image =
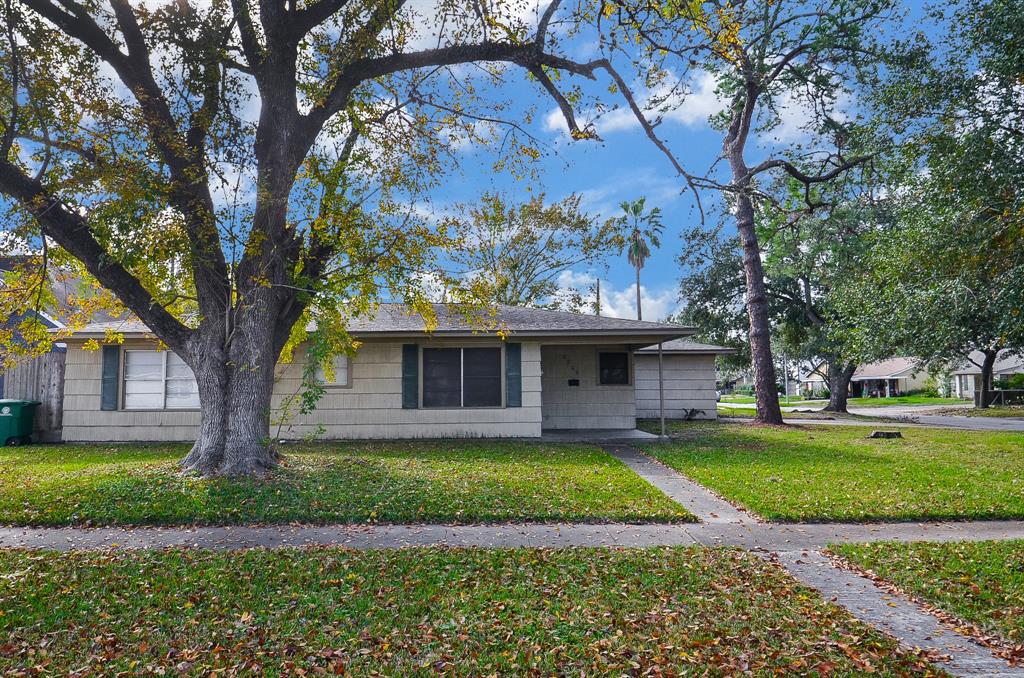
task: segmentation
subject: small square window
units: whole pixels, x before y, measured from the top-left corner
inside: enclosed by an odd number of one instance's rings
[[[629,357],[627,352],[599,352],[599,383],[602,385],[629,385]]]
[[[332,363],[333,379],[328,378],[322,365],[318,365],[316,371],[316,380],[325,386],[350,386],[349,371],[350,363],[349,356],[342,354],[333,356]]]

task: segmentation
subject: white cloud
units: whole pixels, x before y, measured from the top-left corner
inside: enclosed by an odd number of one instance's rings
[[[667,212],[667,208],[678,199],[684,190],[684,186],[680,178],[667,172],[659,173],[649,167],[631,168],[626,175],[615,175],[601,185],[580,191],[582,209],[591,214],[605,218],[619,216],[621,212],[620,203],[625,200],[633,200],[642,195],[647,198],[648,207],[661,207],[664,213],[663,218],[668,228],[674,226],[675,214]]]
[[[709,117],[721,111],[727,103],[716,93],[717,83],[712,73],[701,71],[692,77],[685,87],[675,92],[667,83],[652,90],[635,83],[631,87],[633,93],[648,119],[653,121],[659,114],[665,121],[670,121],[686,127],[697,127],[706,123]],[[619,106],[606,110],[592,109],[578,113],[577,117],[581,128],[592,123],[598,135],[603,136],[640,127],[639,123],[631,109],[623,102]],[[548,131],[561,133],[564,138],[568,139],[568,128],[560,111],[556,107],[545,116],[544,124]]]
[[[461,15],[457,18],[453,16],[449,3],[445,3],[445,0],[410,0],[405,4],[403,11],[413,19],[413,24],[417,28],[413,37],[405,47],[406,52],[435,48],[456,39],[472,39],[479,36],[465,36],[466,19]],[[497,3],[488,3],[488,9],[494,21],[505,24],[513,28],[524,25],[529,29],[535,28],[539,22],[539,18],[549,3],[537,0],[506,0]],[[557,23],[553,23],[550,30],[556,32],[560,29]],[[444,5],[449,4],[449,9],[445,10]],[[473,31],[477,30],[475,19]]]
[[[797,143],[812,143],[817,137],[814,127],[818,119],[811,102],[807,97],[787,91],[775,101],[775,106],[779,119],[779,125],[762,135],[763,141],[780,145],[789,145]],[[855,99],[849,92],[841,91],[827,111],[830,117],[840,122],[848,120],[849,116],[847,112],[855,106]]]
[[[636,319],[636,284],[631,284],[624,288],[618,288],[608,281],[602,278],[600,287],[601,293],[601,315],[609,317]],[[647,320],[660,321],[678,312],[680,308],[677,291],[674,287],[659,289],[652,289],[641,283],[640,289],[643,318]],[[565,271],[558,277],[558,285],[561,290],[575,289],[581,291],[587,311],[592,309],[595,299],[595,284],[597,277],[589,273],[574,271]]]

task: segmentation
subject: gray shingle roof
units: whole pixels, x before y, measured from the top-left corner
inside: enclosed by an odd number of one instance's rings
[[[1010,350],[999,351],[993,370],[994,374],[1011,374],[1024,372],[1024,355]],[[980,351],[972,351],[968,360],[963,362],[954,372],[954,374],[981,374],[980,366],[984,359],[984,353]]]
[[[920,360],[916,358],[896,357],[859,366],[851,380],[857,381],[871,379],[894,378],[911,374],[920,368]]]
[[[611,335],[650,336],[655,340],[659,337],[672,338],[694,334],[693,328],[672,324],[580,314],[540,309],[499,305],[486,317],[468,316],[442,304],[434,304],[437,325],[433,334],[465,335],[484,333],[491,329],[508,331],[514,335],[537,336],[590,336]],[[426,323],[420,315],[410,313],[404,304],[382,303],[375,316],[355,318],[350,322],[349,331],[355,336],[383,336],[416,334],[426,332]],[[149,334],[149,329],[140,321],[115,321],[89,324],[74,334],[79,335],[102,335],[109,331],[127,334]]]
[[[735,349],[721,346],[697,342],[686,339],[677,339],[665,342],[664,341],[662,350],[664,354],[727,354],[736,353]],[[650,354],[657,355],[659,346],[655,345],[636,350],[636,354]]]

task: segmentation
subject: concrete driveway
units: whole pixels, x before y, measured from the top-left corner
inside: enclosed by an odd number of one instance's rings
[[[873,407],[854,407],[849,409],[850,414],[891,419],[895,421],[931,426],[986,431],[1024,431],[1024,418],[975,417],[937,413],[954,409],[970,409],[970,404],[962,405],[900,405]],[[781,407],[784,412],[795,413],[802,411],[820,411],[822,407],[815,405],[814,407],[794,405]],[[755,409],[755,404],[734,404],[728,403],[728,407]]]

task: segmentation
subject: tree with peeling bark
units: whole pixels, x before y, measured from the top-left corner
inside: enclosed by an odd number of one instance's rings
[[[444,140],[461,136],[475,142],[481,120],[501,123],[500,111],[471,112],[474,93],[492,84],[497,91],[510,70],[524,71],[559,106],[575,138],[587,138],[555,80],[572,76],[594,79],[611,65],[604,59],[580,63],[562,55],[552,29],[560,1],[531,16],[516,4],[444,0],[422,12],[400,0],[184,0],[157,5],[119,0],[22,0],[5,3],[0,59],[5,76],[0,84],[0,190],[10,201],[13,233],[36,250],[45,245],[75,259],[195,372],[201,406],[200,434],[182,466],[199,474],[245,475],[270,470],[278,459],[268,440],[272,387],[276,362],[312,325],[340,351],[352,347],[343,330],[351,316],[370,312],[384,289],[426,312],[426,303],[416,284],[430,251],[446,243],[438,231],[413,220],[405,206],[427,188],[443,163]],[[513,146],[515,158],[537,155],[528,138]],[[481,79],[467,85],[464,64]],[[524,128],[511,124],[516,139]]]
[[[770,339],[769,303],[755,222],[758,205],[775,201],[765,187],[779,176],[787,176],[805,187],[805,210],[818,208],[812,187],[828,183],[869,159],[870,151],[854,152],[856,116],[842,107],[860,89],[876,81],[880,65],[896,53],[873,42],[890,27],[895,3],[890,0],[742,0],[738,2],[634,2],[630,0],[603,0],[600,15],[606,50],[632,62],[649,91],[646,102],[636,98],[621,75],[616,81],[648,137],[662,152],[698,198],[703,189],[722,194],[735,223],[741,243],[749,333],[757,403],[756,421],[782,425]],[[711,120],[722,133],[723,172],[699,172],[680,161],[662,124],[671,112],[687,107],[697,77],[705,72],[714,77],[724,106]],[[805,116],[806,143],[771,144],[767,142],[786,116]],[[637,59],[634,44],[644,47]]]

